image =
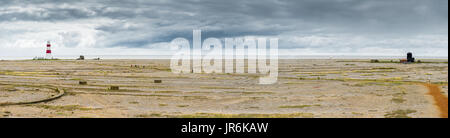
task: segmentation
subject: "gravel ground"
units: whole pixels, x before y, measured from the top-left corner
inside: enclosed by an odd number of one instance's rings
[[[0,107],[0,117],[154,117],[312,117],[316,118],[327,117],[347,118],[422,117],[439,117],[439,111],[434,104],[433,98],[427,94],[427,88],[419,83],[430,82],[439,85],[444,96],[448,97],[448,60],[421,60],[428,63],[412,64],[386,63],[371,63],[366,60],[303,60],[280,60],[278,83],[270,85],[258,85],[260,75],[254,74],[175,74],[171,72],[169,60],[93,60],[77,61],[73,60],[39,61],[24,60],[20,61],[0,61],[0,103],[5,102],[28,100],[49,97],[55,91],[41,86],[49,86],[65,89],[67,94],[61,98],[50,102],[29,105],[5,106]],[[120,90],[108,90],[112,86],[119,86]],[[79,85],[79,81],[86,81],[88,85]],[[162,83],[154,83],[154,80],[162,80]]]

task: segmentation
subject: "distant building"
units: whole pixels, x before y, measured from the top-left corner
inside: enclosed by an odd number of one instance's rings
[[[407,55],[407,62],[411,62],[411,63],[415,62],[415,58],[414,58],[412,53],[410,52],[408,52]]]
[[[80,55],[80,57],[76,60],[84,60],[86,58],[82,55]]]
[[[408,52],[407,54],[407,58],[406,59],[402,59],[401,58],[400,63],[414,63],[415,62],[415,58],[413,56],[412,52]]]

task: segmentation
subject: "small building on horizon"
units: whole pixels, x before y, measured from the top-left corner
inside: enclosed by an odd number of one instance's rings
[[[407,54],[407,58],[406,59],[402,59],[401,58],[400,63],[414,63],[415,62],[415,58],[413,57],[413,53],[412,52],[408,52]]]

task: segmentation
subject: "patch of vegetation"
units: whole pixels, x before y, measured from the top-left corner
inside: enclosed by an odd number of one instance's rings
[[[274,94],[274,92],[225,92],[228,93],[243,94],[247,95],[260,94]]]
[[[138,85],[122,84],[115,84],[113,85],[121,87],[136,88],[144,88],[159,89],[168,88],[168,86],[148,86]],[[106,87],[108,87],[111,85],[103,84],[88,84],[88,86]]]
[[[263,97],[248,97],[252,100],[262,100],[266,98]]]
[[[406,101],[403,97],[395,97],[391,99],[391,101],[398,104],[402,103]]]
[[[378,97],[385,96],[383,94],[379,94],[371,92],[370,94],[372,94],[376,96],[380,96]],[[376,90],[379,91],[383,91],[381,90]]]
[[[328,76],[325,74],[312,74],[309,76]]]
[[[371,69],[378,70],[392,70],[397,68],[389,67],[376,67],[378,68],[373,68]]]
[[[61,60],[56,58],[50,59],[40,58],[36,58],[31,60],[44,61],[54,61]]]
[[[179,91],[155,91],[155,93],[182,93]]]
[[[314,117],[314,114],[310,113],[300,113],[280,114],[230,114],[210,113],[197,113],[195,114],[175,115],[168,116],[168,117],[175,118],[310,118]]]
[[[59,73],[45,72],[22,72],[6,70],[7,71],[0,71],[0,75],[4,75],[17,76],[27,76],[44,77],[58,77],[56,76],[60,74]]]
[[[362,74],[359,76],[374,76],[376,74]]]
[[[185,99],[183,100],[205,100],[209,98],[206,96],[181,96]]]
[[[162,71],[166,71],[169,72],[173,70],[171,68],[161,67],[151,67],[151,69]]]
[[[394,72],[394,70],[354,70],[352,71],[348,71],[348,73],[379,73],[390,72]]]
[[[297,74],[299,76],[307,74],[310,75],[319,75],[334,74],[340,74],[343,72],[339,71],[323,71],[319,72],[296,72],[293,74]]]
[[[385,118],[412,118],[407,115],[418,112],[416,110],[412,110],[408,109],[409,110],[398,110],[390,112],[389,112],[383,116],[387,117]]]
[[[285,82],[287,83],[283,83],[286,84],[313,84],[310,82]]]
[[[151,114],[144,114],[136,115],[136,117],[141,118],[156,118],[154,117],[158,118],[156,117],[162,117],[164,116],[158,113],[153,113]]]
[[[128,103],[132,104],[139,104],[139,102],[133,101]]]
[[[339,60],[335,62],[357,62],[362,63],[360,62],[365,63],[372,63],[374,62],[363,60]],[[378,62],[380,62],[379,60]]]
[[[369,86],[374,86],[372,85],[379,86],[396,86],[401,85],[404,83],[402,82],[390,82],[374,81],[365,81],[352,85],[349,84],[348,86],[354,86],[358,87]]]
[[[314,105],[301,105],[287,106],[279,106],[279,108],[300,108],[315,107],[319,107],[322,105],[316,104]]]
[[[416,64],[425,63],[430,63],[443,64],[448,64],[448,61],[444,62],[438,62],[424,61],[426,62],[422,61],[419,63],[420,62],[415,62]]]
[[[353,112],[351,113],[354,115],[359,115],[360,116],[361,115],[365,115],[363,113]]]
[[[228,74],[226,75],[232,76],[241,77],[256,78],[261,77],[261,75],[257,74],[251,74],[243,73],[245,74],[239,73],[235,73],[233,74]]]
[[[213,92],[206,92],[198,91],[194,91],[192,92],[187,92],[185,93],[196,94],[202,94],[215,93]]]
[[[62,111],[72,111],[79,110],[84,111],[93,110],[92,108],[88,108],[82,107],[79,105],[69,105],[61,106],[45,105],[35,105],[35,107],[47,109],[51,110]]]
[[[379,60],[376,62],[371,61],[367,60],[342,60],[338,61],[335,62],[353,62],[368,63],[395,63],[397,64],[401,62],[398,60]],[[422,61],[419,63],[420,62],[410,63],[413,64],[430,63],[441,64],[448,64],[448,61],[444,62],[426,62]]]
[[[432,82],[432,84],[443,85],[448,85],[448,82]]]
[[[184,108],[185,107],[189,107],[189,105],[177,105],[177,107]]]

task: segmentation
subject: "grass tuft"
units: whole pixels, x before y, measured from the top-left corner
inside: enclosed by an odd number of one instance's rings
[[[416,110],[412,110],[408,109],[409,110],[398,110],[390,112],[389,112],[383,116],[387,117],[385,118],[412,118],[407,115],[418,112]]]
[[[69,105],[61,106],[45,105],[36,105],[36,107],[41,108],[52,110],[61,111],[71,111],[80,110],[82,111],[93,110],[92,108],[88,108],[82,107],[79,105]]]
[[[179,115],[169,116],[167,117],[178,118],[312,118],[314,115],[311,113],[299,113],[281,114],[228,114],[210,113],[197,113],[195,114],[191,114]]]
[[[301,105],[287,106],[279,106],[279,108],[301,108],[314,107],[318,107],[322,105],[317,104],[315,105]]]

